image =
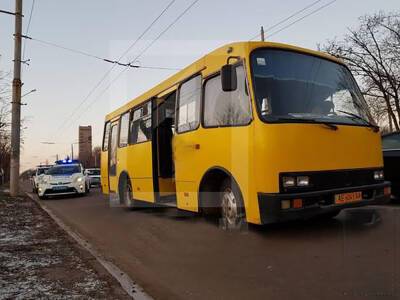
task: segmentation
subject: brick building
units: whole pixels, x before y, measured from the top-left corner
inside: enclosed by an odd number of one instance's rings
[[[82,163],[85,168],[91,167],[92,165],[92,127],[90,126],[79,126],[79,159]]]

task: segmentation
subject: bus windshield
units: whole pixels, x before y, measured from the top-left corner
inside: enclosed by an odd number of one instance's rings
[[[366,103],[351,73],[345,66],[319,57],[292,51],[273,49],[258,49],[253,52],[251,57],[252,73],[258,109],[263,120],[269,122],[313,122],[362,125],[371,126],[375,124],[369,113]]]

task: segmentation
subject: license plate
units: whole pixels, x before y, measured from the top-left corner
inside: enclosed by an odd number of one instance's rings
[[[52,188],[54,189],[52,190],[64,190],[68,188],[65,186],[56,186]]]
[[[362,192],[350,192],[352,193],[347,193],[339,194],[335,195],[335,204],[342,204],[355,202],[363,200],[362,199]]]

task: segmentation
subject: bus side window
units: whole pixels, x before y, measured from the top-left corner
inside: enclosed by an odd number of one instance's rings
[[[103,151],[108,151],[109,142],[110,128],[110,122],[107,122],[104,128],[103,143]]]
[[[120,122],[119,144],[119,147],[124,147],[128,145],[128,140],[129,126],[130,112],[128,112],[123,115],[122,116]]]
[[[245,72],[243,66],[240,65],[236,68],[237,72],[237,78],[238,82],[236,91],[224,92],[221,87],[220,75],[208,79],[205,83],[204,112],[204,126],[208,127],[231,126],[235,126],[246,125],[250,123],[252,117],[250,100],[248,95]]]
[[[145,105],[134,110],[132,115],[130,127],[130,134],[129,143],[132,144],[139,143],[151,140],[151,103],[149,100]]]
[[[178,99],[177,122],[177,132],[184,132],[193,130],[197,128],[199,124],[200,111],[201,89],[201,80],[202,82],[201,74],[187,81],[182,84],[179,90]]]

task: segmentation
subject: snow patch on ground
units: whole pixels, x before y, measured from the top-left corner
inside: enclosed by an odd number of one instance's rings
[[[10,198],[0,192],[0,299],[35,299],[39,298],[64,299],[101,299],[116,298],[111,290],[111,284],[103,277],[98,274],[85,260],[81,258],[82,254],[60,229],[54,224],[50,218],[31,201],[23,198]]]

